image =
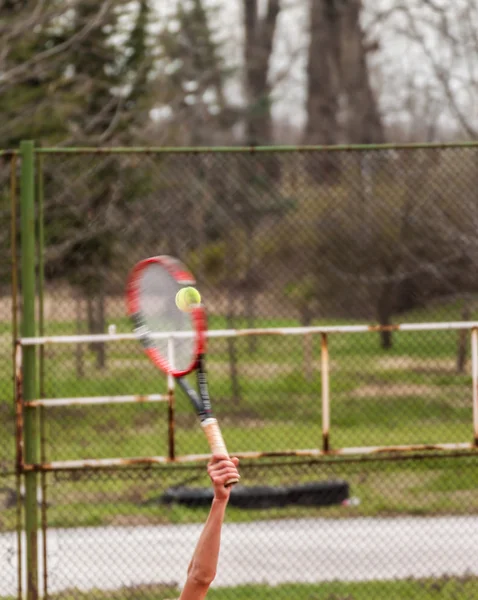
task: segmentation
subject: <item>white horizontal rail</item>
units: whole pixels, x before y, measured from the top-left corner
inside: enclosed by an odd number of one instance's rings
[[[450,330],[472,330],[478,328],[478,321],[458,322],[408,323],[387,326],[371,325],[326,326],[304,327],[264,328],[242,329],[212,330],[207,331],[207,338],[219,338],[272,335],[336,334],[343,333],[360,333],[384,331],[427,331]],[[105,342],[132,340],[138,340],[142,337],[136,333],[118,333],[110,334],[103,334],[74,335],[29,337],[20,338],[19,342],[25,346],[36,346],[50,344],[57,344]],[[154,339],[183,338],[194,336],[193,332],[165,332],[149,334]]]
[[[56,398],[36,400],[24,403],[24,406],[33,408],[38,407],[54,407],[78,405],[122,404],[123,403],[146,403],[163,402],[168,401],[168,396],[163,394],[152,394],[148,395],[136,395],[114,396],[83,397],[61,398]]]

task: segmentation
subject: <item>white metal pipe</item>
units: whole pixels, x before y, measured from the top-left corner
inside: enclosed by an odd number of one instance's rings
[[[473,327],[471,334],[472,365],[472,383],[473,389],[472,393],[473,405],[473,421],[474,437],[475,443],[478,443],[478,329]]]
[[[147,403],[164,402],[168,400],[168,396],[160,394],[150,394],[148,395],[136,395],[114,396],[82,397],[62,398],[41,399],[24,403],[28,407],[54,407],[80,405],[120,404],[123,403]]]
[[[329,446],[330,418],[329,382],[329,363],[328,340],[326,334],[322,334],[321,347],[321,361],[322,405],[322,430],[324,449],[328,450]]]
[[[167,376],[168,394],[168,455],[170,459],[174,459],[175,455],[175,425],[174,421],[175,399],[175,377],[169,372]],[[167,352],[168,362],[171,369],[175,370],[175,344],[174,346],[175,337],[169,336],[167,344]]]
[[[208,338],[216,338],[239,337],[254,335],[294,335],[315,334],[355,333],[376,332],[384,330],[395,331],[426,331],[449,330],[471,330],[478,327],[478,321],[465,321],[463,322],[406,323],[385,327],[377,325],[322,326],[306,327],[267,328],[247,329],[209,330],[206,334]],[[52,344],[86,343],[97,342],[107,342],[131,340],[139,340],[140,336],[136,333],[100,334],[32,337],[20,338],[20,343],[25,346]],[[172,337],[176,339],[190,337],[195,334],[189,332],[167,332],[163,333],[152,333],[151,338],[156,339],[167,339]]]
[[[174,341],[174,337],[170,336],[168,339],[167,348],[167,355],[168,359],[169,367],[174,370],[175,368],[175,354]],[[175,386],[175,380],[174,376],[170,373],[168,373],[167,380],[168,390],[171,394],[174,390]]]

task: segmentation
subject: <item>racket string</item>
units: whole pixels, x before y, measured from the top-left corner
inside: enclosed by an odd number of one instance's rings
[[[139,280],[139,298],[140,310],[144,324],[148,331],[155,333],[186,332],[193,334],[193,325],[189,314],[179,310],[175,301],[176,295],[181,286],[160,264],[151,264],[148,268],[144,269]],[[182,371],[188,369],[195,357],[195,336],[191,334],[191,337],[166,339],[154,339],[154,344],[156,349],[172,370]]]

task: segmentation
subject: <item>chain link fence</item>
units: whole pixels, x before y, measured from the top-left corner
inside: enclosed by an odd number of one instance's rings
[[[1,339],[0,354],[3,366],[0,384],[0,477],[12,475],[15,471],[13,459],[15,450],[13,408],[12,397],[14,388],[12,362],[13,349],[12,338],[17,333],[14,327],[12,332],[12,302],[13,304],[11,259],[12,253],[12,201],[16,196],[16,157],[12,156],[4,157],[0,156],[0,242],[2,246],[3,260],[0,269],[0,313]]]
[[[478,321],[476,266],[478,262],[478,146],[450,147],[251,151],[232,149],[220,151],[37,151],[37,218],[46,245],[39,249],[38,330],[44,336],[133,331],[124,311],[125,277],[138,260],[161,253],[177,256],[193,270],[208,312],[210,329],[272,328],[293,326]],[[307,460],[294,457],[242,461],[242,482],[262,498],[253,505],[238,501],[230,505],[217,581],[210,598],[384,598],[431,598],[436,591],[472,599],[478,592],[478,573],[471,557],[477,542],[477,455],[460,456],[439,453]],[[203,463],[195,465],[46,473],[43,482],[43,528],[48,528],[47,567],[40,572],[51,598],[149,598],[160,600],[176,598],[209,504],[207,475]],[[472,391],[469,331],[395,332],[390,327],[387,331],[329,336],[331,417],[330,448],[473,442]],[[321,448],[321,336],[262,336],[210,339],[208,355],[211,394],[231,453],[278,451]],[[168,407],[163,403],[44,408],[43,455],[45,462],[123,457],[168,456]],[[166,393],[166,380],[147,360],[137,342],[46,345],[39,353],[38,393],[43,399]],[[177,392],[174,416],[176,455],[207,453],[207,446],[186,398]],[[11,369],[2,378],[2,464],[10,474],[7,487],[14,490],[14,455]],[[14,548],[16,504],[0,513],[0,548]],[[7,273],[3,301],[5,365],[11,364],[10,293]],[[10,214],[11,163],[0,172],[6,216]],[[0,598],[16,595],[14,575],[7,589],[0,588]],[[292,500],[283,490],[301,487],[303,495]],[[4,239],[6,256],[12,240]]]
[[[14,392],[13,369],[12,363],[13,349],[12,339],[18,334],[13,322],[12,313],[14,298],[12,286],[12,250],[16,241],[13,236],[12,218],[17,218],[15,214],[17,190],[17,161],[14,154],[0,155],[0,241],[3,259],[0,266],[0,358],[2,366],[0,378],[0,570],[0,597],[15,597],[18,583],[18,560],[21,545],[17,531],[17,526],[20,508],[19,501],[20,492],[19,481],[15,476],[15,432],[13,396]]]

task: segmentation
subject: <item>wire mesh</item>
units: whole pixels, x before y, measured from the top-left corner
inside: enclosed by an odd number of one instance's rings
[[[123,299],[126,276],[137,260],[166,253],[180,258],[196,276],[212,329],[365,323],[477,320],[477,147],[281,152],[43,154],[45,261],[44,321],[46,335],[131,331]],[[476,542],[476,456],[445,457],[441,455],[413,460],[297,463],[297,459],[242,467],[244,485],[278,488],[308,483],[348,483],[348,497],[329,506],[291,505],[258,509],[230,506],[214,598],[347,598],[420,597],[446,589],[461,599],[478,595],[477,571],[472,559]],[[176,598],[208,507],[161,501],[167,490],[208,488],[205,469],[171,467],[47,474],[48,580],[51,598]],[[330,447],[471,442],[473,438],[469,331],[395,332],[329,335],[331,416]],[[230,452],[321,448],[321,336],[210,339],[207,364],[213,402]],[[45,408],[45,460],[168,455],[168,404],[159,403]],[[38,395],[49,398],[166,393],[166,379],[148,362],[137,341],[45,346]],[[174,415],[176,454],[207,453],[207,444],[186,398],[177,390]],[[5,407],[10,400],[11,382],[5,377]]]
[[[465,320],[477,317],[473,263],[477,248],[474,234],[477,148],[473,147],[320,152],[311,151],[202,153],[44,154],[45,248],[46,287],[45,291],[45,334],[105,333],[112,324],[117,331],[132,331],[125,314],[123,295],[126,276],[134,263],[145,257],[164,253],[177,256],[193,270],[208,311],[210,328],[272,327],[276,326],[368,322]],[[461,332],[385,333],[337,336],[330,340],[333,443],[339,446],[470,441],[470,395],[469,334]],[[320,435],[320,338],[306,336],[294,338],[259,338],[210,340],[208,359],[212,396],[236,450],[318,446]],[[143,357],[135,344],[95,344],[46,349],[44,394],[48,397],[166,392],[165,383]],[[96,414],[94,427],[104,427],[112,441],[137,408],[63,409],[58,419],[66,433],[68,420],[78,429],[86,413]],[[190,453],[201,441],[190,434],[196,419],[179,393],[176,406],[178,452]],[[140,409],[155,411],[164,434],[163,406]],[[62,438],[60,431],[53,438],[58,449]]]
[[[13,303],[12,284],[12,246],[14,241],[12,237],[12,201],[14,197],[17,182],[15,165],[17,160],[13,157],[1,157],[0,165],[0,240],[3,250],[3,258],[0,270],[0,315],[1,331],[0,358],[2,365],[2,372],[0,378],[0,477],[14,472],[14,455],[15,451],[13,409],[12,396],[13,392],[12,331],[15,327],[12,323],[12,307]]]
[[[20,549],[19,538],[17,534],[17,520],[19,503],[22,490],[18,490],[16,480],[12,475],[7,476],[4,474],[0,476],[0,571],[2,575],[0,579],[0,597],[16,597],[18,588],[19,567],[18,562],[20,559]]]
[[[299,484],[348,482],[349,496],[346,501],[325,506],[296,503],[280,506],[247,507],[230,505],[222,537],[222,549],[213,598],[238,598],[247,590],[248,597],[267,597],[265,589],[284,598],[309,598],[313,593],[328,597],[359,597],[365,581],[403,579],[408,581],[409,598],[419,597],[420,589],[438,590],[453,585],[460,598],[471,598],[472,573],[475,569],[474,550],[477,541],[474,512],[478,507],[476,496],[476,458],[461,458],[458,470],[456,460],[444,457],[389,462],[366,460],[353,463],[288,461],[241,465],[242,475],[248,486],[263,486],[266,481],[272,490]],[[209,509],[200,496],[208,487],[206,470],[201,466],[197,468],[140,469],[110,472],[64,472],[47,475],[48,531],[48,586],[52,598],[177,598],[185,579],[190,558]],[[186,488],[197,492],[195,501],[171,501],[171,492]],[[380,587],[368,589],[370,598],[380,598]]]

